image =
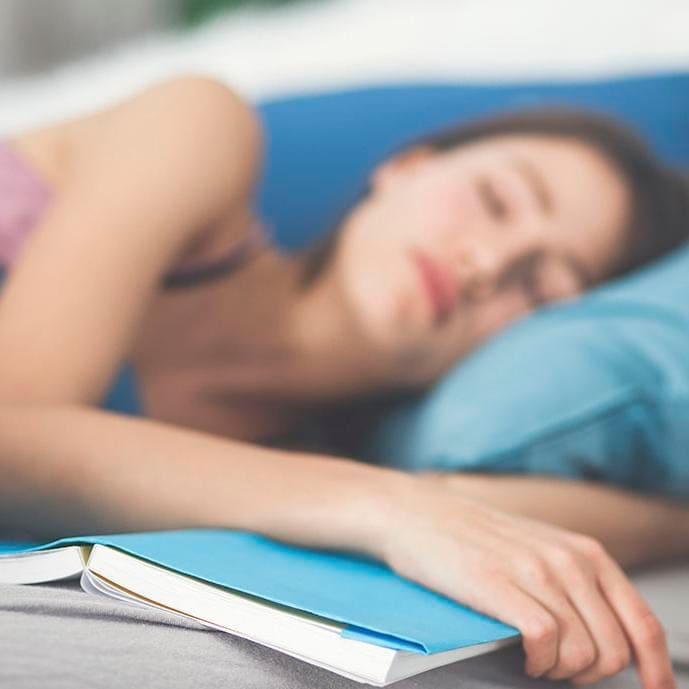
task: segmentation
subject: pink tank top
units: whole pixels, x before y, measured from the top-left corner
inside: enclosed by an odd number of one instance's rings
[[[0,267],[10,268],[18,259],[23,245],[47,208],[53,201],[52,190],[21,154],[7,142],[0,141]],[[244,264],[257,249],[269,243],[268,231],[264,223],[256,222],[243,237],[232,245],[225,255],[219,259],[193,265],[186,261],[162,277],[162,287],[167,288],[185,287],[226,275]]]

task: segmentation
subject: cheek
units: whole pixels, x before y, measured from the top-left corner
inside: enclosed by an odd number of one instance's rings
[[[437,252],[455,241],[460,228],[470,227],[476,220],[476,206],[468,185],[458,182],[456,179],[438,175],[420,175],[378,199],[373,204],[366,222],[372,230],[392,243],[427,247]]]
[[[415,237],[421,244],[425,244],[438,251],[439,249],[450,250],[456,243],[458,238],[475,228],[479,227],[481,216],[474,196],[466,183],[459,183],[453,180],[449,182],[444,180],[419,199],[416,216],[412,216],[416,222],[414,230]]]

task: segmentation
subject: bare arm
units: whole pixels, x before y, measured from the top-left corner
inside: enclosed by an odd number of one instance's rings
[[[384,508],[403,474],[334,458],[268,449],[146,419],[130,418],[82,406],[46,404],[3,405],[0,412],[0,520],[20,528],[30,526],[46,536],[99,531],[177,528],[195,526],[230,527],[259,531],[279,539],[313,545],[367,551],[379,558],[381,553],[374,549],[373,534],[385,517]]]
[[[250,108],[225,86],[201,77],[183,77],[155,86],[125,102],[79,122],[55,200],[31,234],[5,284],[0,299],[0,401],[98,403],[128,351],[162,275],[182,252],[207,226],[232,219],[247,208],[258,164],[260,144],[259,128]]]
[[[632,566],[689,556],[689,503],[650,496],[595,482],[560,479],[556,477],[451,473],[433,475],[459,493],[470,496],[509,512],[537,519],[596,538],[623,566]]]
[[[189,76],[162,83],[82,122],[71,146],[66,177],[54,204],[33,232],[0,298],[0,498],[3,520],[47,534],[202,525],[248,528],[298,542],[366,549],[368,525],[381,521],[365,518],[380,476],[394,473],[295,453],[290,455],[142,419],[132,419],[94,409],[126,354],[161,275],[200,229],[245,210],[252,194],[261,143],[255,115],[228,87],[203,77]]]
[[[596,541],[528,519],[515,516],[408,475],[337,459],[264,449],[142,419],[126,418],[81,406],[21,403],[0,405],[0,510],[24,516],[20,526],[30,524],[57,532],[159,528],[197,525],[242,528],[301,544],[365,551],[388,563],[400,574],[517,627],[522,632],[528,674],[556,679],[576,677],[589,683],[618,672],[635,657],[645,689],[674,687],[664,633],[653,613]]]

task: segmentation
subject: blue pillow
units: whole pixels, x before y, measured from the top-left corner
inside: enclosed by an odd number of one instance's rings
[[[415,401],[408,401],[392,410],[366,441],[362,454],[370,461],[418,470],[538,473],[608,481],[634,489],[685,498],[689,497],[689,298],[689,246],[643,270],[590,292],[586,297],[570,305],[547,308],[503,332],[458,365],[431,391]]]
[[[689,371],[689,250],[595,292],[575,305],[548,309],[512,328],[455,369],[430,392],[391,411],[364,445],[361,457],[413,470],[428,469],[547,473],[604,480],[639,489],[689,497]],[[372,88],[299,97],[265,104],[260,108],[268,137],[267,162],[259,199],[262,212],[276,222],[278,242],[288,248],[302,247],[331,225],[357,198],[371,168],[397,147],[434,128],[510,108],[563,104],[592,109],[617,117],[639,130],[663,160],[689,166],[689,73],[587,82],[493,85],[419,85]]]

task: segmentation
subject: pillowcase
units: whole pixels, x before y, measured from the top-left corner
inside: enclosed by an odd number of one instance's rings
[[[689,246],[634,274],[599,288],[575,303],[547,308],[504,331],[454,368],[433,390],[390,411],[363,445],[362,454],[366,459],[411,470],[465,471],[549,474],[606,481],[643,491],[689,499],[689,298]]]

